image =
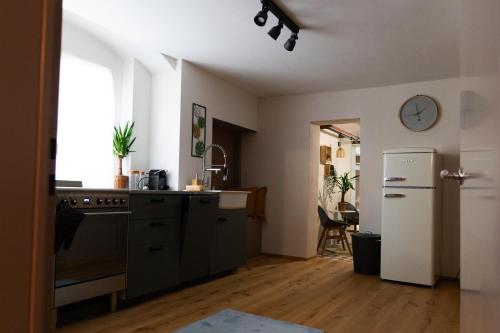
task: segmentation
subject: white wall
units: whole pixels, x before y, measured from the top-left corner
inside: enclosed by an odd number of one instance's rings
[[[132,110],[132,115],[131,119],[135,122],[134,130],[134,134],[136,138],[133,149],[135,152],[130,155],[130,168],[137,170],[149,170],[150,144],[150,120],[152,92],[152,75],[138,60],[134,59],[132,60],[133,68],[133,73]]]
[[[183,189],[187,184],[191,184],[191,179],[195,177],[196,172],[201,173],[202,165],[201,158],[191,157],[192,113],[192,104],[195,103],[205,106],[207,110],[206,135],[206,147],[212,143],[212,130],[213,118],[219,119],[229,123],[253,130],[257,130],[258,126],[258,99],[251,94],[227,82],[222,80],[198,67],[186,61],[182,61],[182,83],[181,110],[180,155],[179,174],[178,185],[179,189]],[[207,162],[211,160],[211,154],[208,154]]]
[[[152,108],[150,122],[150,155],[149,162],[151,169],[164,169],[168,170],[168,183],[171,189],[178,189],[179,170],[180,124],[181,96],[181,81],[182,67],[179,61],[174,68],[167,64],[167,60],[165,59],[165,68],[153,75],[152,98]]]
[[[444,156],[444,167],[453,170],[459,167],[459,113],[458,108],[459,88],[457,79],[443,80],[329,93],[261,99],[259,110],[259,132],[244,139],[243,164],[247,166],[242,176],[244,185],[268,186],[267,217],[268,221],[263,228],[263,252],[302,257],[315,256],[318,222],[314,212],[314,206],[310,204],[310,184],[317,184],[317,180],[310,176],[310,158],[316,154],[310,152],[311,121],[319,121],[360,118],[363,158],[361,165],[361,206],[360,222],[362,231],[380,232],[381,220],[382,152],[385,148],[407,146],[425,146],[436,147]],[[459,252],[459,187],[453,182],[448,182],[444,184],[443,207],[444,238],[443,243],[443,273],[454,277],[458,270]],[[410,132],[401,125],[398,116],[399,108],[406,99],[415,94],[427,94],[437,99],[443,109],[438,125],[429,130],[421,133]]]

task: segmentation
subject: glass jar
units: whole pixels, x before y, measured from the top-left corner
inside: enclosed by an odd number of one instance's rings
[[[129,172],[130,176],[129,183],[129,189],[131,190],[135,190],[139,189],[138,186],[139,181],[141,177],[141,172],[142,172],[143,175],[145,173],[143,172],[139,170],[130,170]]]

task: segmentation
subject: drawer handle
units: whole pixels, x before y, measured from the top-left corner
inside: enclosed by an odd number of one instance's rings
[[[150,222],[150,226],[153,227],[160,227],[165,225],[165,223],[163,222]]]
[[[223,222],[227,221],[227,218],[219,218],[216,220]]]
[[[163,198],[160,199],[156,198],[151,198],[150,201],[152,203],[164,203],[165,201],[165,199]]]
[[[203,204],[210,204],[211,202],[211,200],[202,200],[204,199],[200,200],[200,203]]]
[[[403,177],[387,177],[383,179],[385,180],[383,181],[390,182],[399,182],[404,181],[407,179]]]
[[[385,194],[384,197],[387,198],[403,198],[407,196],[404,194]]]
[[[149,252],[158,252],[163,250],[163,246],[158,246],[156,247],[151,247],[149,248]]]
[[[87,212],[83,213],[84,215],[88,217],[97,216],[104,216],[123,215],[131,215],[132,213],[132,211],[111,211],[109,212]]]

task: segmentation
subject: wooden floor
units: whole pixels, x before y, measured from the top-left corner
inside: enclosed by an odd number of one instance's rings
[[[352,262],[344,257],[319,257],[304,262],[278,257],[262,256],[250,261],[248,266],[229,276],[159,297],[154,300],[104,316],[57,329],[57,333],[128,332],[170,332],[226,308],[237,310],[323,329],[328,332],[459,332],[459,291],[457,282],[443,281],[434,289],[381,281],[377,276],[366,276],[353,273]]]

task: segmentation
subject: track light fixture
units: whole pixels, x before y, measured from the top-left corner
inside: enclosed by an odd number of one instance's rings
[[[284,48],[288,51],[292,52],[296,44],[296,40],[298,39],[298,35],[296,33],[292,33],[291,37],[288,39],[284,45]]]
[[[277,24],[279,25],[274,26],[268,33],[268,35],[272,37],[275,40],[277,40],[280,34],[283,27],[283,23],[281,21]]]
[[[258,12],[259,13],[255,16],[254,21],[258,26],[263,26],[266,24],[268,16],[268,12],[269,10],[265,2],[266,1],[262,1],[263,5],[262,10]]]
[[[281,33],[283,26],[286,26],[292,33],[291,37],[287,41],[284,46],[286,50],[293,51],[298,38],[298,34],[300,29],[298,25],[291,19],[271,0],[261,0],[262,6],[262,10],[255,16],[254,21],[257,25],[262,27],[266,24],[268,16],[268,12],[271,12],[279,21],[278,25],[274,26],[268,33],[274,40],[277,40]]]

